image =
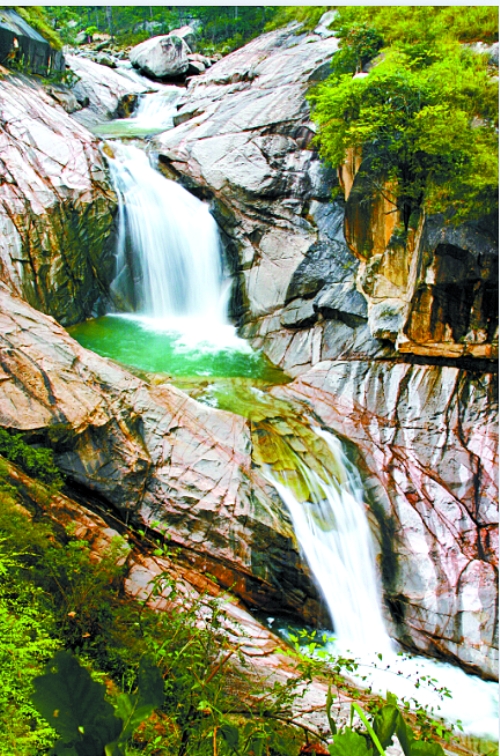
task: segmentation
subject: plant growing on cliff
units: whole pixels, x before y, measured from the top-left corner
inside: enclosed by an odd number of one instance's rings
[[[498,143],[496,130],[498,125],[497,83],[488,68],[487,58],[463,47],[451,33],[443,39],[437,34],[442,28],[441,15],[428,15],[423,36],[416,35],[411,23],[400,20],[400,28],[393,43],[383,48],[370,71],[360,76],[352,76],[380,46],[382,38],[387,43],[383,22],[379,24],[382,31],[352,9],[334,22],[342,41],[340,55],[333,57],[333,75],[318,86],[310,95],[314,119],[318,125],[317,143],[324,159],[336,167],[342,165],[349,150],[353,150],[363,157],[362,169],[374,192],[386,192],[399,210],[406,228],[412,216],[422,208],[429,212],[448,212],[454,223],[495,212],[498,202]],[[412,20],[418,29],[425,19],[417,14]]]
[[[25,442],[21,436],[9,433],[4,429],[0,428],[0,454],[10,461],[18,465],[29,475],[33,476],[45,483],[51,486],[53,490],[60,489],[63,482],[61,472],[55,463],[52,450],[44,447],[31,445]]]

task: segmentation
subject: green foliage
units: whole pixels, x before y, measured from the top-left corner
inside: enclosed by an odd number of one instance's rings
[[[81,666],[71,654],[60,650],[48,663],[44,674],[34,679],[35,692],[32,697],[33,702],[40,713],[57,732],[60,737],[51,752],[56,756],[109,756],[124,756],[124,748],[135,730],[163,701],[163,681],[158,669],[143,659],[139,668],[138,687],[134,694],[122,694],[118,700],[116,710],[105,699],[106,688],[104,684],[93,681],[88,671]]]
[[[59,489],[63,482],[61,473],[54,461],[52,450],[42,447],[36,447],[28,444],[18,435],[11,435],[4,429],[0,428],[0,454],[23,469],[27,474],[37,478],[50,486],[54,489]]]
[[[397,705],[397,699],[389,693],[387,702],[377,707],[373,713],[371,723],[366,714],[357,703],[351,703],[351,725],[344,727],[340,732],[336,726],[331,730],[335,740],[329,748],[331,756],[385,756],[385,749],[393,744],[393,737],[397,736],[405,756],[445,756],[445,752],[439,743],[415,738],[415,734],[403,717],[401,712]],[[354,714],[358,715],[363,727],[352,728]]]
[[[449,213],[454,223],[495,212],[498,204],[498,142],[496,132],[498,121],[497,85],[488,68],[485,58],[460,45],[457,30],[448,15],[442,16],[440,8],[425,7],[383,8],[368,15],[366,8],[352,7],[339,10],[333,25],[341,39],[341,50],[333,59],[333,75],[317,87],[310,97],[313,108],[313,117],[319,127],[317,141],[322,157],[334,166],[341,165],[349,148],[362,153],[364,161],[363,172],[375,192],[387,191],[400,210],[406,228],[422,207],[429,212]],[[349,75],[365,65],[388,42],[368,74],[361,78]],[[448,27],[443,31],[444,18],[448,19]]]
[[[304,29],[311,30],[317,26],[323,14],[330,10],[335,9],[335,6],[319,6],[309,5],[307,6],[284,6],[279,8],[272,20],[267,23],[266,30],[273,30],[287,25],[293,22],[298,22],[302,24]]]
[[[50,615],[42,609],[40,591],[19,581],[15,573],[15,558],[11,555],[8,544],[3,540],[0,544],[0,557],[3,568],[0,578],[0,728],[2,735],[0,742],[0,756],[36,756],[53,744],[53,732],[40,717],[30,701],[31,683],[46,661],[60,645],[49,633]]]
[[[50,20],[44,6],[13,6],[13,9],[42,36],[47,40],[54,49],[61,50],[63,45],[61,37],[50,25]],[[12,6],[3,6],[7,8]]]
[[[242,45],[260,33],[276,12],[275,8],[268,6],[146,6],[135,5],[127,6],[47,6],[46,11],[54,27],[58,29],[65,43],[74,44],[78,32],[92,26],[99,32],[110,34],[114,45],[119,48],[136,44],[155,35],[164,34],[197,20],[202,23],[201,32],[197,46],[200,51],[209,54],[216,52],[226,53]]]

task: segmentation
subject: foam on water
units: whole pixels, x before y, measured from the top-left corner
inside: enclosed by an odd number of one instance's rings
[[[310,490],[309,501],[299,502],[293,491],[278,480],[270,469],[267,474],[289,511],[299,544],[326,602],[335,629],[326,646],[332,654],[353,657],[360,663],[359,674],[352,679],[362,687],[369,687],[384,696],[388,691],[411,702],[434,708],[436,714],[452,724],[461,721],[466,734],[498,740],[498,688],[496,683],[484,681],[452,665],[425,658],[399,654],[385,627],[381,609],[381,593],[375,569],[374,551],[367,519],[360,476],[345,456],[340,441],[331,434],[318,428],[312,428],[326,443],[334,459],[337,473],[328,484],[300,460],[299,465]],[[443,697],[434,689],[443,687],[451,690],[452,698]],[[433,678],[437,681],[429,686],[423,678]]]

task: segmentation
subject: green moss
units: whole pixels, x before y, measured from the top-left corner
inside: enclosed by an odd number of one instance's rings
[[[54,49],[61,50],[63,45],[61,38],[55,30],[51,27],[45,10],[43,6],[14,6],[11,8],[15,11],[42,36],[47,40]],[[0,6],[8,8],[12,6]]]

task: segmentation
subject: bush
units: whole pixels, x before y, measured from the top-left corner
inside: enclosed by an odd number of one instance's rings
[[[55,489],[61,488],[63,483],[61,472],[54,461],[52,450],[42,447],[35,447],[28,444],[18,435],[12,435],[4,429],[0,428],[0,454],[10,461],[16,464],[28,474],[40,480]]]
[[[498,123],[497,83],[490,73],[485,56],[477,55],[459,44],[453,24],[443,33],[443,16],[434,8],[386,8],[368,18],[364,9],[350,7],[338,12],[334,25],[341,38],[341,50],[333,59],[333,74],[310,94],[314,118],[319,127],[317,141],[323,158],[336,167],[342,164],[349,148],[361,152],[365,161],[365,173],[377,193],[389,181],[396,190],[395,200],[406,226],[410,218],[422,208],[431,213],[443,212],[456,223],[494,213],[498,205],[498,144],[496,131]],[[360,78],[350,76],[380,51],[380,55],[367,76]],[[395,19],[390,34],[386,29],[389,17]],[[395,41],[381,50],[380,46],[387,43],[387,35]]]

